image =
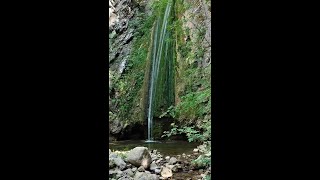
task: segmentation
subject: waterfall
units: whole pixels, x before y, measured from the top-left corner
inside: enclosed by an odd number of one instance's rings
[[[148,109],[147,115],[148,121],[148,137],[147,141],[151,142],[152,141],[153,141],[152,131],[153,125],[153,117],[155,100],[156,88],[157,87],[160,65],[160,61],[164,60],[168,61],[173,60],[167,57],[168,45],[169,44],[164,42],[167,36],[168,38],[168,33],[167,26],[172,4],[171,2],[168,2],[166,8],[163,18],[158,17],[155,23],[154,28],[153,34],[152,51],[151,61],[152,61],[150,78],[149,83],[149,84]],[[165,53],[165,57],[164,59],[162,58],[163,54],[164,53]],[[163,48],[164,44],[167,47]],[[162,52],[164,48],[165,52]],[[173,64],[169,62],[169,65]],[[161,19],[162,21],[162,26],[161,23]],[[170,66],[168,69],[170,70]]]

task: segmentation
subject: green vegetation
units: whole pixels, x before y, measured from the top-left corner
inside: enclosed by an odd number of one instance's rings
[[[155,16],[148,16],[144,13],[140,13],[133,20],[129,22],[129,28],[136,28],[133,41],[133,45],[130,56],[127,63],[126,68],[123,74],[119,77],[111,73],[110,77],[113,81],[114,86],[113,87],[117,93],[115,97],[112,100],[113,107],[116,111],[115,113],[120,120],[125,122],[126,124],[141,121],[142,112],[143,112],[142,108],[140,105],[140,100],[142,95],[141,90],[143,83],[149,44],[150,40],[150,30],[152,27]],[[112,118],[115,118],[114,115]]]
[[[168,137],[179,134],[185,134],[190,142],[195,141],[203,142],[211,140],[211,87],[210,83],[211,79],[210,75],[211,67],[204,67],[198,66],[198,62],[203,60],[203,58],[205,51],[201,43],[204,41],[204,37],[206,32],[204,28],[195,26],[193,38],[190,39],[191,34],[190,33],[191,30],[183,26],[185,19],[181,18],[176,18],[173,24],[170,28],[174,29],[176,34],[177,48],[177,52],[178,56],[176,64],[176,102],[175,106],[171,106],[164,112],[159,117],[170,116],[174,118],[175,122],[172,126],[171,131],[166,131],[162,137]],[[190,8],[192,5],[188,4],[184,4],[182,0],[177,0],[176,7],[176,17],[182,16],[186,9]]]
[[[193,160],[191,164],[197,169],[205,168],[211,165],[211,158],[209,157],[204,156],[206,155],[201,155],[195,160]]]
[[[196,18],[203,21],[204,17],[193,15],[186,15],[185,11],[199,4],[188,4],[183,0],[173,0],[173,10],[167,27],[168,33],[165,39],[162,58],[167,60],[160,61],[160,66],[158,79],[158,83],[156,87],[154,110],[154,116],[158,116],[161,122],[154,123],[153,132],[155,137],[169,138],[175,135],[185,135],[189,142],[199,142],[207,147],[197,159],[192,162],[193,166],[199,169],[211,166],[210,152],[211,132],[211,66],[206,66],[202,65],[206,54],[207,47],[204,47],[206,29],[199,22],[190,26],[186,24],[194,23],[189,19]],[[109,112],[109,120],[118,119],[126,125],[136,123],[145,124],[148,101],[150,75],[152,64],[151,60],[153,55],[152,51],[155,25],[158,18],[160,23],[162,22],[161,18],[165,10],[168,0],[153,1],[151,8],[152,15],[141,13],[137,14],[129,23],[128,28],[134,28],[134,35],[133,44],[125,70],[121,76],[114,72],[110,71],[109,75],[112,82],[112,89],[108,90],[112,95],[111,100],[112,108]],[[118,35],[115,31],[109,33],[109,41],[111,44]],[[172,121],[173,118],[173,122],[169,131],[163,131]],[[171,120],[164,124],[161,118]],[[117,154],[125,159],[127,154]],[[203,179],[210,179],[209,175]]]

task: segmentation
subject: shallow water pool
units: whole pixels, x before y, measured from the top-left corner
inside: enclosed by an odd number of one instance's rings
[[[200,143],[191,143],[184,141],[162,141],[150,142],[148,143],[144,140],[127,140],[125,141],[121,141],[111,142],[109,143],[109,147],[113,152],[114,150],[127,151],[133,149],[134,147],[141,146],[146,147],[150,150],[154,150],[155,149],[163,155],[165,156],[169,155],[170,156],[176,155],[183,154],[183,153],[188,154],[192,153],[193,149],[197,147]]]

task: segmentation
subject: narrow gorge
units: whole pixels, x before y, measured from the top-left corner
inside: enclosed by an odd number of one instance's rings
[[[211,179],[211,64],[211,1],[205,0],[109,0],[109,147],[109,179]]]

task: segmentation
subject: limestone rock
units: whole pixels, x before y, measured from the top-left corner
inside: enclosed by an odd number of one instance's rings
[[[172,165],[177,163],[177,159],[175,157],[171,157],[169,161],[169,165]]]
[[[141,172],[137,171],[134,177],[134,180],[158,180],[158,179],[157,175],[148,173],[146,172]]]
[[[161,176],[165,178],[167,178],[172,177],[173,173],[172,175],[172,170],[167,167],[163,167],[161,171]]]
[[[115,158],[113,160],[116,165],[117,166],[118,166],[120,170],[121,170],[125,169],[126,165],[126,163],[119,157]]]
[[[144,172],[145,170],[143,166],[140,166],[138,169],[139,172]]]
[[[133,171],[130,169],[125,169],[127,170],[123,171],[126,176],[133,177],[134,175]]]
[[[136,147],[129,152],[127,156],[127,161],[132,164],[138,167],[143,166],[145,170],[146,169],[149,168],[149,167],[151,163],[151,158],[150,153],[149,153],[147,148],[145,147]]]
[[[154,161],[150,164],[150,170],[153,171],[158,168],[158,167]]]

